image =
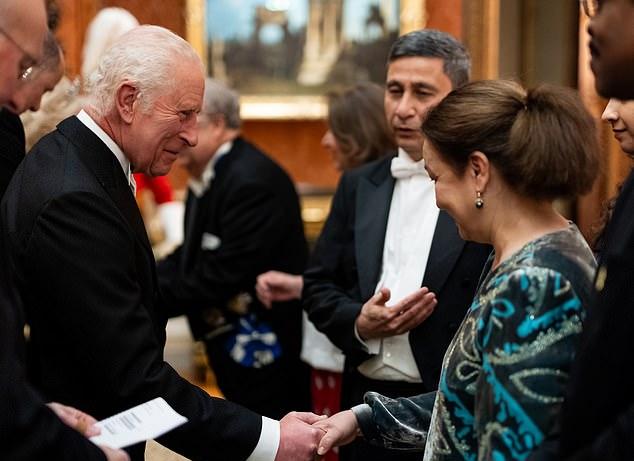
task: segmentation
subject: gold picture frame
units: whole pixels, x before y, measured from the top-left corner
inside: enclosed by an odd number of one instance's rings
[[[325,96],[313,95],[272,96],[247,94],[241,96],[241,113],[243,119],[272,120],[297,119],[324,119],[327,114],[327,104]],[[186,21],[187,39],[197,51],[207,67],[206,21],[205,8],[207,0],[186,0]],[[424,27],[426,22],[425,11],[425,0],[399,0],[399,34],[401,34]]]

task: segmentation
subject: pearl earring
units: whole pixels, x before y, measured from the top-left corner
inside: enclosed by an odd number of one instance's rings
[[[482,192],[478,191],[476,193],[475,207],[479,209],[483,208],[484,204],[481,193]]]

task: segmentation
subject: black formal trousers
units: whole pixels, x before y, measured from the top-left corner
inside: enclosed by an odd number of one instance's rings
[[[343,389],[355,389],[354,395],[358,398],[364,391],[374,391],[368,381],[360,380],[355,367],[370,357],[362,343],[355,338],[354,325],[363,304],[373,295],[380,276],[385,235],[395,181],[390,172],[391,158],[387,157],[343,174],[334,197],[330,213],[304,276],[303,303],[311,321],[347,356],[343,380]],[[444,353],[472,300],[482,269],[490,251],[490,247],[463,241],[459,236],[454,222],[445,211],[440,211],[434,233],[425,273],[421,275],[421,284],[436,294],[438,303],[432,315],[409,333],[409,341],[426,392],[436,390]],[[342,402],[347,406],[362,403],[360,399]],[[342,461],[354,460],[367,461],[367,458],[356,457],[345,459],[345,450]],[[404,384],[396,382],[394,388]]]
[[[165,339],[166,314],[159,308],[157,279],[154,260],[142,219],[120,163],[103,142],[75,117],[70,117],[37,144],[18,168],[2,202],[2,232],[9,239],[13,278],[23,302],[26,318],[31,330],[28,352],[28,371],[32,382],[45,398],[78,407],[100,419],[159,396],[163,397],[175,410],[188,418],[188,423],[160,438],[159,442],[191,459],[246,459],[255,447],[261,431],[262,417],[238,405],[212,397],[180,377],[162,358]],[[128,449],[134,459],[143,459],[143,444]]]
[[[265,154],[242,138],[233,139],[232,148],[215,162],[213,179],[205,193],[198,197],[190,190],[187,199],[185,217],[185,238],[182,246],[158,265],[159,283],[166,311],[173,315],[186,314],[195,338],[204,341],[210,362],[221,390],[226,397],[266,416],[280,418],[289,411],[310,409],[309,369],[300,359],[302,323],[301,303],[295,301],[275,304],[270,311],[259,303],[254,289],[257,275],[272,269],[299,275],[306,265],[307,246],[305,241],[298,197],[292,182],[284,170]],[[225,327],[235,326],[246,313],[271,327],[281,347],[281,354],[274,362],[260,366],[248,366],[235,360],[225,344],[232,332],[217,334]],[[241,299],[241,309],[236,309],[236,302]]]

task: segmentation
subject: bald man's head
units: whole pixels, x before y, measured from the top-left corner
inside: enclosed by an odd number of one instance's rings
[[[4,105],[15,91],[21,74],[29,67],[36,64],[42,56],[44,40],[47,32],[47,20],[44,0],[0,0],[0,104]]]

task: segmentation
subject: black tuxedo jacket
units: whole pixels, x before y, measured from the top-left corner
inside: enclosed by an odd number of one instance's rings
[[[589,306],[581,343],[572,370],[562,411],[561,430],[561,452],[555,459],[611,461],[630,460],[634,457],[634,302],[634,171],[624,184],[605,235],[605,246],[600,256],[595,286],[596,290],[594,300]]]
[[[166,317],[157,307],[157,283],[154,259],[139,211],[120,164],[108,148],[74,116],[61,123],[56,131],[43,138],[20,165],[2,203],[3,230],[10,240],[14,275],[31,329],[28,369],[33,381],[46,399],[62,402],[87,411],[99,419],[159,396],[189,419],[188,423],[158,441],[192,459],[246,459],[257,443],[261,429],[261,417],[231,402],[212,398],[180,377],[163,359]],[[136,459],[142,459],[144,446],[135,446],[130,451]]]
[[[354,325],[363,304],[373,295],[381,273],[383,250],[389,212],[395,181],[390,172],[391,158],[384,158],[344,174],[335,193],[330,214],[317,244],[312,261],[304,276],[304,306],[315,325],[329,337],[331,341],[345,352],[347,367],[355,366],[369,357],[354,333]],[[437,294],[438,303],[433,314],[420,325],[409,333],[410,344],[425,387],[430,390],[436,388],[445,351],[472,300],[481,271],[490,251],[488,246],[464,242],[459,236],[454,221],[442,210],[439,215],[422,284]]]
[[[301,343],[301,310],[299,302],[284,303],[270,310],[264,308],[257,300],[254,289],[257,275],[268,270],[276,270],[296,274],[303,272],[307,258],[307,249],[297,194],[290,178],[276,163],[252,145],[239,137],[234,140],[232,148],[215,164],[215,175],[208,190],[199,199],[189,192],[187,202],[185,220],[185,239],[183,245],[158,265],[161,291],[170,315],[187,314],[194,336],[201,340],[213,328],[205,314],[209,308],[219,309],[229,318],[233,315],[227,304],[239,293],[249,293],[252,299],[248,309],[271,324],[281,343],[284,354],[299,358]],[[216,248],[204,243],[211,238],[216,240]]]
[[[25,155],[25,135],[23,125],[18,115],[12,113],[6,109],[0,109],[0,199],[1,199],[15,171]]]

